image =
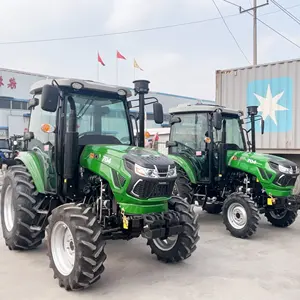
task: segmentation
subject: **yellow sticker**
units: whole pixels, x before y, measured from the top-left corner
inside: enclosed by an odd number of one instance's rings
[[[267,205],[273,205],[273,199],[271,198],[267,198]]]
[[[128,229],[128,220],[126,216],[124,214],[123,219],[123,227],[124,229]]]

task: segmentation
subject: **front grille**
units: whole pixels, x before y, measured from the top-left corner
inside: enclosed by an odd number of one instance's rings
[[[297,178],[297,176],[282,174],[281,174],[277,176],[274,182],[275,182],[275,184],[283,187],[290,186],[294,186]]]
[[[144,199],[160,197],[169,197],[171,196],[174,184],[174,181],[166,182],[163,185],[162,182],[154,182],[148,181],[140,180],[133,186],[132,193],[133,195]]]

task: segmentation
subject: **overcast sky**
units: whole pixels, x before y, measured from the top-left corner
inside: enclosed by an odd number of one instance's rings
[[[221,19],[191,25],[143,32],[92,38],[37,43],[0,45],[0,67],[8,68],[66,77],[73,77],[97,80],[97,50],[107,66],[98,68],[100,81],[116,84],[116,50],[118,49],[128,60],[119,60],[119,84],[132,86],[133,76],[133,60],[134,56],[144,72],[136,71],[136,78],[145,78],[151,81],[150,89],[156,91],[208,99],[215,99],[215,70],[249,65],[237,47]],[[33,0],[0,0],[0,42],[48,39],[62,37],[80,36],[134,30],[214,18],[220,16],[211,0],[53,0],[49,1]],[[258,24],[258,62],[263,63],[300,57],[300,49],[285,40],[261,24]],[[238,8],[219,0],[215,0],[223,15],[237,14],[237,16],[226,18],[227,23],[250,61],[252,62],[252,18],[247,14],[238,15]],[[258,17],[300,45],[299,25],[282,12],[267,14],[279,10],[273,3],[259,10]],[[285,8],[299,5],[289,10],[300,19],[300,0],[278,0]],[[230,0],[247,8],[253,0]],[[258,0],[258,3],[264,3],[264,0]]]

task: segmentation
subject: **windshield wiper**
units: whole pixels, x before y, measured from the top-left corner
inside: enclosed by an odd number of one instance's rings
[[[93,102],[94,100],[92,99],[87,100],[86,102],[77,115],[77,118],[80,119],[86,112],[90,106]],[[88,101],[90,101],[89,104],[88,103],[87,105]],[[81,112],[81,116],[80,114]]]

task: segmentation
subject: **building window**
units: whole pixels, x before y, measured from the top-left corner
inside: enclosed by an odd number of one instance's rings
[[[22,106],[21,106],[23,110],[28,110],[28,103],[26,102],[21,102]]]
[[[12,101],[12,109],[21,109],[21,104],[23,103],[16,101]]]
[[[0,98],[0,109],[10,109],[10,100],[4,99],[1,97]]]

